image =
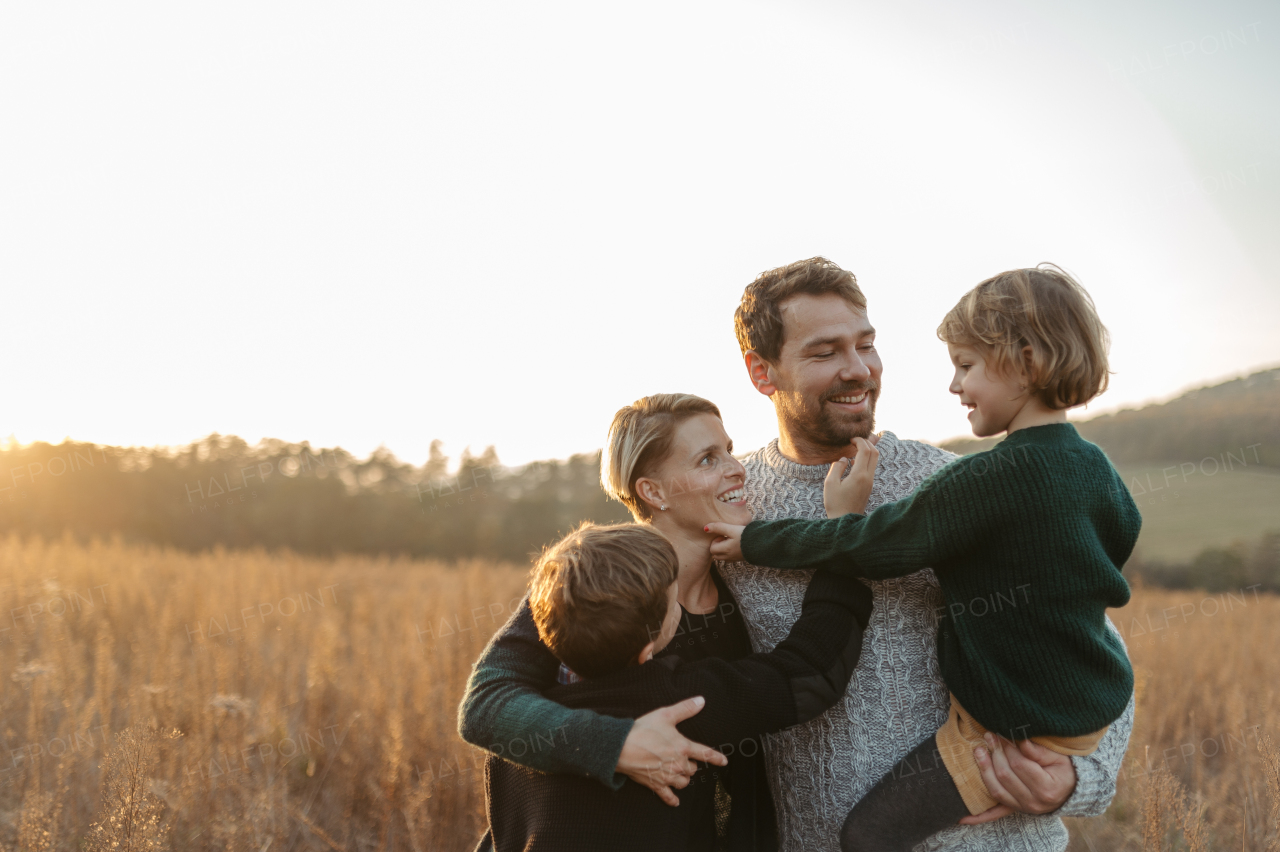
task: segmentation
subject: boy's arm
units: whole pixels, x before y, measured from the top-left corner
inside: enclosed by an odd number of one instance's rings
[[[702,712],[677,726],[689,738],[720,747],[737,744],[741,740],[776,731],[815,718],[835,703],[844,693],[860,655],[863,634],[872,610],[872,592],[858,580],[818,571],[807,588],[801,614],[788,636],[771,652],[753,654],[734,662],[713,658],[689,663],[673,662],[673,678],[677,695],[705,695],[706,705]]]
[[[617,790],[625,778],[614,771],[634,721],[630,719],[620,719],[585,710],[572,710],[544,697],[540,691],[555,686],[560,662],[541,642],[526,598],[517,612],[492,639],[473,670],[459,709],[459,732],[464,741],[512,761],[543,772],[585,775]],[[541,749],[515,748],[516,741],[528,744],[537,736],[553,739],[557,747]]]
[[[973,548],[982,538],[998,515],[991,504],[976,494],[978,481],[972,474],[966,478],[963,459],[931,477],[905,499],[881,506],[869,515],[852,514],[832,519],[752,522],[741,533],[741,551],[746,562],[782,569],[824,569],[847,575],[876,579],[902,577]],[[989,482],[988,486],[1001,487],[1001,483]]]

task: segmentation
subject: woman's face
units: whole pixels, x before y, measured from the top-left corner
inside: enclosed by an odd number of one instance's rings
[[[732,454],[732,444],[719,418],[709,414],[698,414],[686,420],[677,427],[672,450],[648,479],[656,484],[668,509],[664,512],[654,505],[654,515],[698,535],[711,536],[703,532],[703,526],[712,521],[739,525],[750,523],[752,516],[745,499],[745,468]]]

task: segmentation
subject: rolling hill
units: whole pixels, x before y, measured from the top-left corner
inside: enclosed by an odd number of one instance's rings
[[[1219,384],[1192,390],[1166,402],[1074,421],[1082,436],[1104,448],[1121,473],[1143,513],[1144,525],[1138,548],[1140,557],[1183,562],[1205,549],[1256,538],[1269,531],[1280,531],[1280,367]],[[962,455],[991,447],[997,440],[956,439],[941,445]]]

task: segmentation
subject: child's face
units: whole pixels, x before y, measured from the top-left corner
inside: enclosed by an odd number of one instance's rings
[[[681,615],[681,610],[677,595],[678,584],[673,582],[668,589],[668,609],[660,632],[654,641],[653,654],[660,652],[668,645],[677,632]]]
[[[970,409],[968,416],[974,436],[985,437],[1004,432],[1028,400],[1028,395],[1018,376],[1003,376],[989,372],[982,355],[973,347],[948,343],[948,349],[955,371],[949,390],[960,397],[961,403]]]

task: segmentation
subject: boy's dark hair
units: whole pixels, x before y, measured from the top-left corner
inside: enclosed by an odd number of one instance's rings
[[[1098,316],[1092,298],[1076,280],[1056,265],[1044,263],[1035,268],[1015,269],[990,277],[969,291],[948,313],[936,332],[942,341],[957,345],[969,345],[979,350],[996,375],[1017,376],[1020,369],[1025,370],[1029,391],[1054,410],[1083,405],[1106,390],[1109,381],[1108,362],[1109,334]]]
[[[768,362],[776,362],[784,343],[784,326],[779,304],[794,296],[804,294],[810,295],[837,294],[859,311],[865,311],[867,302],[853,274],[821,256],[799,261],[761,273],[744,291],[740,304],[735,313],[735,332],[742,352],[753,350]]]
[[[541,639],[556,656],[579,676],[594,677],[624,668],[635,661],[644,647],[659,635],[669,607],[668,589],[677,580],[678,558],[670,543],[650,527],[638,524],[597,525],[587,521],[544,552],[531,573],[530,606]]]

